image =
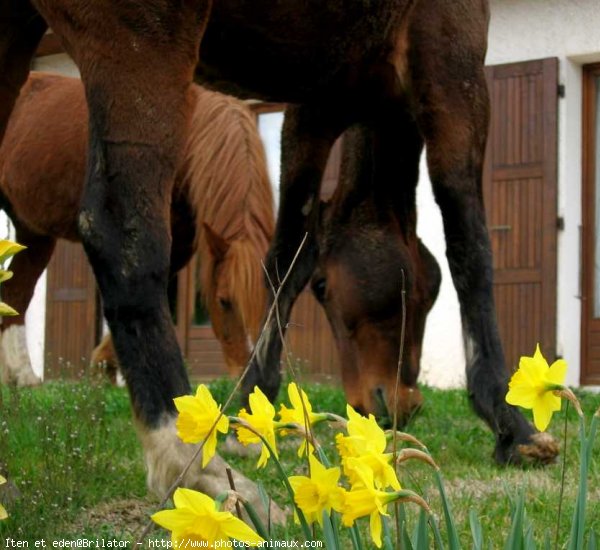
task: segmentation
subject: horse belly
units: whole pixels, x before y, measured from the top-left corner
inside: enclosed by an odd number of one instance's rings
[[[304,102],[329,90],[345,86],[371,61],[384,57],[389,50],[391,31],[407,0],[304,0],[300,3],[296,0],[221,0],[215,3],[201,46],[197,79],[210,87],[240,96],[287,102]]]

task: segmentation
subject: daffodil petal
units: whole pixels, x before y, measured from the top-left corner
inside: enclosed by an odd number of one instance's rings
[[[542,405],[550,410],[550,411],[555,412],[560,411],[562,403],[561,398],[553,393],[552,391],[547,391],[539,398],[539,402],[544,404]]]
[[[241,520],[231,515],[229,517],[220,523],[222,533],[237,540],[251,545],[255,545],[264,541],[265,540],[261,537],[245,523]]]
[[[209,511],[214,510],[214,501],[208,496],[200,492],[191,489],[183,488],[177,488],[173,496],[173,501],[177,509],[183,509],[188,508],[198,514],[205,514]]]
[[[381,534],[382,532],[382,520],[380,515],[378,511],[373,511],[370,516],[370,531],[371,537],[373,541],[377,548],[381,548],[382,544]]]
[[[186,530],[197,521],[197,515],[190,510],[186,509],[172,509],[168,510],[164,510],[157,512],[151,516],[152,521],[153,521],[162,527],[170,531],[184,531]]]
[[[216,432],[213,432],[207,439],[202,449],[202,468],[205,468],[206,466],[214,456],[216,453],[216,445],[217,443]]]
[[[527,409],[531,409],[532,408],[536,398],[536,394],[532,392],[530,388],[522,386],[514,386],[509,388],[509,390],[505,398],[506,402],[512,405],[516,406],[520,406]]]
[[[542,432],[546,430],[550,422],[553,412],[551,408],[547,406],[540,400],[539,404],[537,403],[533,408],[533,412],[534,424],[537,430]]]
[[[0,240],[0,263],[4,262],[7,259],[22,250],[26,248],[26,247],[17,243],[7,240]]]
[[[7,304],[3,302],[0,302],[0,316],[16,316],[20,314],[17,311]]]
[[[566,379],[567,365],[566,361],[562,359],[559,359],[552,364],[549,368],[547,375],[547,380],[552,383],[558,385],[563,385]]]
[[[8,515],[4,506],[0,504],[0,520],[4,520],[8,518]]]

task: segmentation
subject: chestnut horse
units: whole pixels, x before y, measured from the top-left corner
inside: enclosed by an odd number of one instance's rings
[[[336,138],[354,123],[368,124],[394,110],[406,113],[396,131],[408,139],[418,135],[418,146],[397,166],[399,178],[387,180],[390,187],[402,186],[400,169],[416,164],[424,143],[434,193],[443,215],[449,265],[460,303],[464,335],[468,389],[474,408],[496,435],[495,457],[500,463],[517,462],[525,455],[555,455],[554,442],[539,437],[523,415],[504,401],[509,377],[498,332],[492,288],[492,263],[482,198],[482,169],[489,116],[489,99],[483,71],[489,13],[486,0],[329,0],[235,0],[171,2],[148,0],[76,2],[69,0],[0,0],[0,137],[3,132],[42,35],[50,25],[80,69],[90,112],[90,133],[87,177],[77,223],[102,293],[104,307],[144,440],[164,442],[161,448],[146,447],[151,484],[160,485],[158,476],[173,474],[167,463],[179,464],[177,449],[165,456],[162,451],[177,445],[172,397],[191,391],[171,322],[165,289],[169,273],[170,243],[169,205],[175,170],[192,111],[192,78],[245,97],[289,102],[282,138],[282,170],[280,210],[266,268],[276,285],[287,270],[305,234],[309,235],[278,303],[284,327],[296,297],[312,275],[318,258],[318,192],[329,151]],[[273,398],[280,383],[279,361],[281,346],[276,322],[269,323],[245,384],[246,393],[257,382]],[[383,396],[388,409],[394,405],[388,389]]]

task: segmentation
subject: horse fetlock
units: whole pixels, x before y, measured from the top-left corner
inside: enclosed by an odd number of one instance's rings
[[[205,468],[201,467],[202,453],[194,459],[198,446],[183,443],[177,436],[174,417],[168,416],[159,427],[154,429],[138,425],[138,431],[143,446],[147,472],[147,482],[150,490],[161,498],[166,496],[174,483],[192,460],[194,462],[182,480],[180,486],[198,490],[212,497],[230,489],[227,473],[228,464],[216,454]],[[265,521],[269,516],[272,522],[281,523],[285,521],[285,514],[276,504],[272,503],[270,513],[264,509],[256,484],[235,470],[232,471],[235,489],[242,497],[252,503]]]
[[[2,382],[6,383],[11,382],[20,387],[33,386],[41,384],[41,379],[33,370],[30,360],[27,347],[25,325],[11,325],[2,332],[0,346],[0,367],[2,371]]]

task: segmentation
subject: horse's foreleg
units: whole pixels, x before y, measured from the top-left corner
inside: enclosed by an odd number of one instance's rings
[[[518,410],[504,402],[507,391],[508,375],[497,325],[493,293],[493,272],[491,247],[487,232],[482,193],[482,172],[489,115],[488,95],[482,67],[469,69],[447,66],[426,83],[427,94],[423,99],[424,110],[420,114],[420,124],[426,139],[429,170],[436,200],[442,212],[447,248],[447,258],[460,304],[463,329],[468,389],[471,401],[478,415],[486,421],[496,435],[495,459],[501,463],[518,462],[524,455],[537,456],[542,461],[550,460],[557,454],[557,448],[552,438],[539,436]]]
[[[331,111],[301,106],[287,108],[282,133],[280,199],[276,228],[270,249],[266,259],[267,282],[270,309],[274,299],[272,289],[278,290],[283,279],[289,275],[277,301],[277,313],[272,316],[270,322],[264,323],[255,358],[243,382],[243,394],[246,398],[257,384],[272,401],[277,395],[281,379],[279,364],[282,347],[281,331],[284,335],[293,304],[313,273],[318,256],[317,236],[320,184],[331,147],[342,130],[340,123],[331,122]],[[292,271],[288,275],[288,271],[298,250],[298,255]],[[300,251],[299,249],[306,234],[306,239]]]
[[[87,173],[78,221],[79,231],[102,294],[104,311],[130,395],[148,470],[148,485],[163,496],[195,452],[194,446],[183,444],[176,435],[174,398],[190,392],[190,386],[175,335],[167,300],[171,243],[170,230],[170,211],[174,174],[184,142],[191,113],[193,97],[191,86],[202,29],[203,10],[201,1],[174,5],[170,2],[112,3],[112,12],[102,2],[86,4],[80,11],[80,4],[56,1],[46,3],[49,10],[60,7],[73,12],[50,11],[52,28],[63,36],[81,72],[88,102],[90,135]],[[225,468],[204,468],[195,463],[183,483],[188,486],[222,490],[228,487]],[[258,491],[249,483],[241,484],[248,498],[258,503]],[[147,14],[151,3],[152,18],[145,17],[141,25],[133,24]]]
[[[47,27],[46,23],[27,0],[0,0],[0,142],[2,141],[8,120],[20,91],[28,76],[32,59],[39,42]]]
[[[27,347],[25,327],[25,314],[33,296],[36,284],[50,260],[56,243],[53,238],[34,235],[21,229],[17,224],[16,241],[28,247],[13,257],[9,269],[15,273],[13,277],[2,284],[2,300],[19,312],[18,316],[3,318],[0,348],[0,360],[2,361],[3,373],[2,377],[4,381],[10,380],[20,386],[35,385],[40,383],[40,378],[33,372]]]

